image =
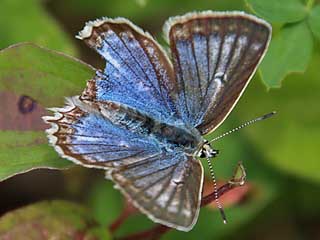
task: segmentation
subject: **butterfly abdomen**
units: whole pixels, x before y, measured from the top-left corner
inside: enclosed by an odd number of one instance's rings
[[[149,137],[154,138],[161,144],[165,147],[173,150],[177,148],[181,148],[186,152],[194,153],[195,151],[202,142],[201,134],[193,127],[188,127],[182,123],[178,125],[168,123],[168,122],[158,120],[150,117],[146,114],[142,112],[122,104],[118,104],[111,102],[105,102],[99,106],[101,113],[105,117],[114,124],[137,134]]]

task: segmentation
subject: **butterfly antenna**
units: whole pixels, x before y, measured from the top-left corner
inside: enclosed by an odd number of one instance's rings
[[[219,200],[218,194],[218,190],[215,175],[213,169],[212,164],[209,158],[206,158],[208,163],[210,174],[213,181],[214,187],[214,199],[219,210],[224,224],[227,224],[227,221],[225,213],[223,208]]]
[[[256,122],[259,121],[267,119],[273,116],[273,115],[277,113],[274,111],[257,118],[256,118],[246,122],[239,126],[233,129],[228,131],[217,137],[209,141],[209,143],[216,141],[230,134],[239,130]]]

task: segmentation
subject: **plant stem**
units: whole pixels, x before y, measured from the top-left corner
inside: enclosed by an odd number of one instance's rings
[[[114,233],[126,220],[129,217],[133,214],[137,212],[137,209],[133,207],[130,203],[126,201],[125,204],[124,208],[122,212],[118,218],[113,222],[109,225],[109,231],[112,233]]]

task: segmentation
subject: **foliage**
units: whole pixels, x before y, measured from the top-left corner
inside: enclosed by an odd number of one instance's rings
[[[14,239],[18,240],[27,239],[37,240],[46,239],[59,239],[63,240],[72,239],[79,239],[92,240],[103,239],[107,240],[110,239],[105,229],[99,227],[94,221],[86,209],[76,204],[65,201],[50,201],[40,202],[8,213],[0,218],[0,239]]]
[[[77,60],[60,53],[30,44],[19,44],[3,50],[0,53],[0,96],[7,100],[0,103],[2,111],[1,113],[0,130],[0,162],[1,166],[0,171],[0,181],[10,176],[36,168],[64,168],[71,165],[70,162],[58,157],[53,149],[48,144],[44,131],[47,127],[41,119],[42,115],[48,114],[45,108],[63,104],[64,97],[79,94],[84,87],[86,82],[94,73],[93,68]],[[34,102],[34,107],[28,112],[21,111],[19,104],[19,100],[23,99],[22,96],[28,96],[29,100]]]
[[[268,88],[279,88],[281,85],[281,81],[289,74],[295,72],[304,73],[309,63],[310,59],[312,55],[313,41],[311,32],[308,28],[305,22],[300,23],[292,24],[285,27],[280,30],[274,37],[271,43],[268,51],[263,61],[260,68],[261,77],[264,82]]]
[[[267,92],[262,87],[255,84],[248,89],[246,96],[250,101],[242,102],[238,107],[240,116],[249,116],[248,110],[255,112],[261,111],[261,106],[265,109],[276,109],[278,112],[278,116],[266,123],[247,130],[248,135],[262,155],[266,156],[265,160],[277,168],[291,174],[311,180],[320,183],[320,177],[318,173],[319,165],[318,150],[319,142],[317,139],[320,133],[320,129],[316,119],[320,118],[318,101],[319,96],[315,91],[320,88],[319,73],[320,54],[319,50],[313,57],[307,70],[304,75],[295,75],[286,81],[281,89],[273,89]]]
[[[1,0],[0,29],[0,34],[1,38],[0,45],[0,49],[16,43],[30,41],[39,45],[49,47],[52,49],[61,51],[72,55],[76,55],[76,48],[72,43],[68,34],[64,32],[55,19],[50,16],[45,10],[43,5],[41,4],[41,0],[30,0],[26,1],[16,0]]]
[[[280,24],[296,22],[303,20],[307,14],[307,10],[304,4],[299,0],[286,0],[282,1],[272,0],[267,1],[261,0],[246,0],[252,10],[263,18],[272,23],[282,23]]]
[[[274,34],[274,38],[268,51],[262,63],[260,72],[262,79],[268,88],[273,88],[280,87],[282,80],[290,73],[295,72],[304,73],[312,55],[313,43],[313,37],[319,37],[318,34],[320,30],[319,19],[320,21],[320,10],[318,5],[313,8],[314,0],[308,0],[305,5],[299,0],[287,0],[283,1],[271,0],[267,1],[263,0],[245,0],[253,12],[275,24],[281,24],[280,29]]]
[[[310,27],[311,30],[316,37],[320,40],[320,5],[317,5],[312,9],[310,13],[310,17],[308,19]]]

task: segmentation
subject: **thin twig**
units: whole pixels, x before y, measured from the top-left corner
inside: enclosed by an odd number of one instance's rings
[[[110,233],[114,233],[125,221],[128,217],[137,212],[137,209],[132,206],[127,200],[125,203],[125,206],[122,212],[118,218],[113,222],[110,224],[109,229]]]

